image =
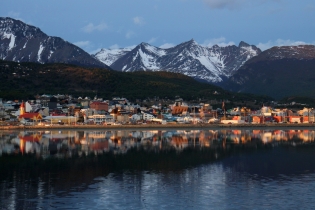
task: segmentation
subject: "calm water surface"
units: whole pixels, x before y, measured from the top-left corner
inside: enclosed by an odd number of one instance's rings
[[[0,138],[1,160],[0,191],[0,209],[6,209],[314,209],[315,181],[315,159],[314,130],[207,130],[175,131],[167,130],[163,131],[50,131],[9,132],[1,131]]]

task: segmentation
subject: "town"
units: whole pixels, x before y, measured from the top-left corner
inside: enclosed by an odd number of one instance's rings
[[[140,105],[122,97],[116,97],[109,100],[105,100],[96,96],[92,99],[88,97],[74,97],[67,95],[53,95],[43,94],[34,100],[22,101],[17,100],[11,101],[5,101],[0,98],[0,125],[5,126],[35,126],[74,125],[102,125],[106,126],[113,125],[127,125],[132,124],[136,125],[147,124],[220,124],[254,124],[277,123],[315,123],[315,117],[314,109],[306,107],[302,109],[276,108],[272,106],[262,106],[254,110],[246,107],[237,107],[226,110],[227,101],[220,102],[221,104],[220,108],[214,108],[210,103],[197,103],[185,102],[182,98],[178,97],[173,100],[168,100],[162,104],[160,100],[141,101]]]

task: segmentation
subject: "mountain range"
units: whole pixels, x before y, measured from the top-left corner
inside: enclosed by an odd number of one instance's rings
[[[0,60],[20,62],[33,62],[42,64],[53,63],[63,63],[86,67],[95,67],[125,72],[148,71],[148,72],[163,71],[182,74],[203,82],[212,83],[230,91],[266,95],[279,99],[283,97],[298,96],[315,97],[315,46],[309,45],[275,47],[262,51],[254,45],[250,45],[242,41],[239,45],[221,46],[215,45],[211,47],[207,47],[200,45],[193,39],[170,48],[164,49],[143,43],[131,48],[113,49],[103,49],[95,54],[91,55],[80,48],[58,37],[48,36],[38,28],[11,18],[0,18]]]
[[[0,18],[0,59],[4,60],[20,62],[54,63],[62,63],[73,64],[83,66],[95,67],[110,68],[77,46],[66,41],[61,38],[49,36],[42,32],[39,28],[26,24],[21,21],[6,17],[7,18]]]
[[[107,49],[103,49],[94,55],[98,59],[115,70],[126,72],[143,71],[165,71],[183,74],[194,78],[200,80],[212,83],[222,82],[226,78],[231,76],[249,59],[260,54],[261,50],[254,45],[250,45],[244,42],[240,42],[238,46],[233,45],[231,46],[220,47],[217,45],[210,47],[205,47],[200,45],[192,39],[193,40],[188,41],[167,49],[162,49],[151,45],[147,43],[142,43],[132,49],[115,49],[111,50]]]

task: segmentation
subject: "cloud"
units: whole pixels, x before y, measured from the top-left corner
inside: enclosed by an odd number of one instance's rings
[[[111,46],[108,48],[113,50],[114,49],[121,49],[122,48],[131,50],[135,48],[136,46],[137,45],[133,45],[125,47],[121,47],[117,44],[115,44]]]
[[[153,37],[147,42],[151,44],[157,41],[157,38]]]
[[[176,46],[172,43],[164,43],[164,44],[159,47],[159,48],[166,49]]]
[[[144,19],[141,17],[134,17],[133,20],[134,24],[139,25],[144,25],[145,23]]]
[[[89,41],[81,41],[73,43],[75,45],[81,48],[88,47],[92,46],[91,45],[91,42]]]
[[[134,49],[137,45],[130,45],[132,46],[123,47],[126,49],[130,49],[130,50]]]
[[[90,51],[89,50],[89,54],[93,55],[101,51],[102,48],[97,48],[97,49]]]
[[[207,40],[205,40],[203,44],[201,44],[202,46],[211,47],[214,45],[219,45],[217,46],[223,47],[233,45],[234,45],[236,44],[232,41],[227,42],[225,37],[218,37],[220,38],[215,38]]]
[[[201,0],[211,9],[225,9],[232,10],[244,7],[244,5],[252,4],[255,3],[262,4],[270,2],[280,2],[283,0]]]
[[[108,28],[106,23],[103,22],[97,25],[92,24],[94,23],[90,23],[83,27],[82,30],[87,33],[92,33],[94,31],[102,31]]]
[[[202,1],[212,9],[228,9],[232,10],[241,6],[245,1],[246,0],[204,0]]]
[[[303,41],[299,41],[289,40],[278,39],[275,41],[269,41],[265,43],[260,43],[255,46],[259,47],[262,51],[266,50],[275,46],[290,46],[305,45],[310,44],[314,45],[315,43],[315,41],[311,43],[307,43]]]
[[[94,54],[100,51],[101,49],[98,45],[98,47],[96,50],[95,47],[96,49],[95,44],[91,43],[93,42],[87,41],[77,41],[79,42],[74,42],[73,44],[81,48],[85,51],[89,53],[90,54]]]
[[[19,20],[26,23],[26,22],[24,19],[20,18],[20,13],[18,12],[13,11],[9,11],[8,13],[8,17],[15,18],[13,19]],[[31,24],[31,22],[27,22],[29,24]]]
[[[127,39],[128,39],[132,38],[135,34],[133,31],[128,31],[125,36]]]
[[[115,45],[112,45],[108,48],[111,49],[119,49],[120,48],[118,44],[113,44]]]

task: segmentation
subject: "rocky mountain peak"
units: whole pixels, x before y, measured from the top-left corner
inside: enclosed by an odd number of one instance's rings
[[[49,36],[42,32],[39,28],[26,24],[21,21],[5,17],[7,18],[0,18],[0,59],[11,61],[24,62],[51,63],[65,63],[79,65],[83,66],[109,68],[109,67],[93,57],[78,47],[58,37]]]
[[[249,59],[261,52],[257,47],[257,50],[244,42],[240,47],[234,46],[220,47],[216,45],[212,47],[204,47],[200,45],[193,39],[192,39],[171,48],[163,49],[156,47],[146,43],[141,43],[129,52],[119,58],[110,65],[111,68],[122,71],[135,71],[139,70],[152,71],[166,70],[172,72],[181,73],[197,79],[215,83],[221,81],[230,76]]]
[[[243,41],[241,41],[238,46],[238,47],[242,48],[240,47],[249,47],[251,46],[247,43]]]

